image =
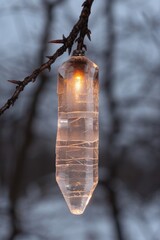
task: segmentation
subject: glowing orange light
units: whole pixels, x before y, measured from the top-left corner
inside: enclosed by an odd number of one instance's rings
[[[79,92],[82,86],[83,74],[81,73],[76,73],[74,77],[75,81],[75,90]]]

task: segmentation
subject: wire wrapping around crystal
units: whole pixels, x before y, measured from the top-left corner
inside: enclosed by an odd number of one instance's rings
[[[57,90],[58,96],[58,124],[56,148],[56,179],[64,197],[70,210],[74,214],[82,214],[86,207],[98,182],[98,155],[99,135],[98,112],[99,93],[98,72],[98,66],[84,56],[73,56],[59,68],[59,74]]]

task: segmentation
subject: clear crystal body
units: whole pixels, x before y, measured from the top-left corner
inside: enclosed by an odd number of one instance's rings
[[[56,179],[58,184],[72,214],[82,214],[84,211],[87,205],[98,182],[98,156],[99,134],[98,113],[99,93],[98,70],[98,66],[84,56],[73,56],[59,68],[59,73],[57,90],[58,96],[58,123],[56,149]]]

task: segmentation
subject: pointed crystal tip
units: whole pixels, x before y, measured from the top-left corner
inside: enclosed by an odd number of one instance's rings
[[[57,181],[62,193],[67,204],[71,213],[76,215],[80,215],[83,214],[84,211],[89,202],[95,188],[97,184],[97,181],[89,183],[84,184],[76,183],[74,181],[73,185],[67,185],[64,180],[58,179],[57,180]]]
[[[71,213],[75,215],[79,215],[83,214],[84,210],[83,208],[83,210],[77,209],[70,209]]]
[[[79,215],[83,214],[84,211],[89,202],[90,199],[92,195],[92,192],[90,195],[86,196],[75,197],[67,198],[65,195],[64,197],[66,201],[70,211],[72,214]]]

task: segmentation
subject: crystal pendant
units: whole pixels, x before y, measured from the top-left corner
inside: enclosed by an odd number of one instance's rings
[[[84,56],[72,56],[69,60],[62,64],[62,65],[59,69],[59,74],[57,90],[58,96],[58,124],[56,148],[56,180],[71,212],[78,215],[83,213],[87,205],[98,182],[98,156],[99,134],[98,111],[99,93],[98,70],[98,66]]]

